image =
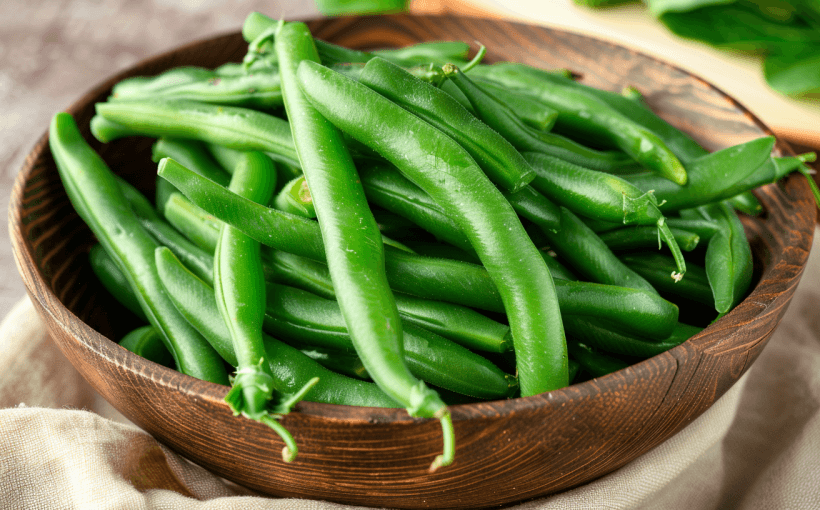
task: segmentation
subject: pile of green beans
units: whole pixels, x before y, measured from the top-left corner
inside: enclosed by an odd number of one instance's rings
[[[283,459],[294,459],[298,445],[278,420],[300,399],[333,404],[405,408],[411,416],[440,420],[444,451],[432,461],[431,471],[452,463],[455,455],[455,433],[448,406],[467,401],[531,396],[609,373],[681,344],[742,300],[752,285],[752,254],[736,211],[754,215],[762,211],[751,190],[801,168],[814,154],[779,159],[770,155],[774,140],[768,136],[711,154],[646,108],[634,88],[627,97],[589,88],[564,75],[512,63],[480,64],[484,49],[468,63],[468,46],[459,42],[428,43],[397,50],[361,52],[314,40],[305,23],[278,22],[253,12],[242,29],[250,48],[244,61],[210,69],[183,67],[118,83],[90,123],[92,134],[103,143],[134,135],[158,137],[146,166],[158,173],[154,202],[114,174],[89,146],[68,114],[56,114],[50,128],[51,149],[73,205],[100,241],[89,253],[90,264],[105,288],[146,324],[122,338],[120,345],[146,358],[201,379],[232,386],[225,399],[233,412],[267,424],[284,439]]]

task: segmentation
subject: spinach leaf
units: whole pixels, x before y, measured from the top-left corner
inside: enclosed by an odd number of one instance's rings
[[[797,50],[789,52],[774,52],[765,59],[763,68],[765,78],[770,87],[784,94],[795,94],[795,95],[820,92],[820,45],[807,45]]]

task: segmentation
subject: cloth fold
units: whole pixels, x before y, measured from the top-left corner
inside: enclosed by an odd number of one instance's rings
[[[666,442],[617,471],[576,489],[510,507],[518,510],[577,509],[599,508],[616,509],[727,509],[797,509],[820,508],[820,320],[816,307],[820,296],[820,235],[817,231],[807,270],[785,317],[761,355],[741,380],[704,414]],[[230,483],[183,459],[129,422],[91,389],[50,339],[28,298],[20,302],[0,325],[0,465],[0,508],[89,509],[220,509],[329,510],[360,508],[312,500],[270,498]]]

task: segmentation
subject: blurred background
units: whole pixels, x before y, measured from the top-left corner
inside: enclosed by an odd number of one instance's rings
[[[50,118],[108,76],[154,54],[219,33],[238,31],[248,12],[258,11],[275,18],[306,19],[322,15],[314,2],[299,0],[3,0],[0,4],[0,198],[0,206],[7,211],[11,187],[28,151],[46,130]],[[458,13],[472,16],[501,17],[562,28],[619,43],[668,61],[711,82],[740,101],[782,137],[807,147],[820,148],[820,100],[815,92],[788,96],[773,90],[766,82],[762,69],[764,57],[776,36],[762,27],[728,49],[720,49],[696,39],[684,38],[671,32],[669,14],[659,15],[659,1],[635,2],[599,8],[576,4],[573,0],[413,0],[406,6],[411,12],[430,14]],[[0,318],[26,293],[11,254],[7,223],[3,221],[0,245]],[[801,5],[801,0],[790,2],[775,0],[738,0],[738,4],[761,4],[769,14],[783,18],[782,26],[787,26],[790,4]],[[801,34],[791,31],[784,42],[777,40],[785,53],[784,59],[802,55]],[[719,3],[714,0],[682,0],[673,4],[690,8]],[[820,78],[820,58],[816,67],[808,66],[796,76]],[[686,27],[705,27],[696,17],[688,19]],[[799,82],[786,74],[779,86]],[[705,30],[700,37],[710,37],[713,31]]]

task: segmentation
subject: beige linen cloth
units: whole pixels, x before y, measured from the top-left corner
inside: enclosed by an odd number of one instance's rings
[[[518,510],[551,509],[820,509],[820,281],[820,235],[818,231],[809,264],[785,318],[761,355],[745,376],[708,411],[671,439],[618,471],[574,490],[514,506]],[[54,346],[27,298],[16,306],[0,327],[0,509],[51,509],[339,509],[352,507],[319,501],[267,498],[229,483],[182,459],[126,420],[96,395]]]

